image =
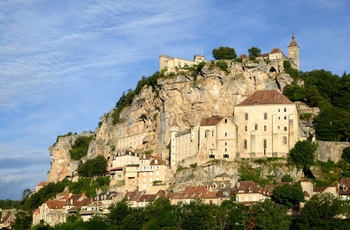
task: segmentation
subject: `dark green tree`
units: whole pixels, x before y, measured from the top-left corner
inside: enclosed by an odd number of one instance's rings
[[[19,211],[15,214],[16,219],[15,223],[13,227],[17,230],[22,230],[29,229],[31,228],[32,220],[32,216],[31,212]]]
[[[88,150],[89,144],[93,138],[93,135],[89,136],[81,136],[77,137],[69,152],[72,160],[79,160],[84,156],[86,156]]]
[[[88,177],[93,177],[93,176],[102,174],[106,172],[107,164],[107,160],[101,155],[100,155],[95,158],[87,160],[85,163],[81,163],[78,167],[78,172],[79,176]]]
[[[290,151],[288,157],[288,161],[289,163],[293,163],[297,168],[298,169],[302,169],[305,171],[304,172],[310,168],[314,163],[314,154],[317,148],[317,145],[312,143],[309,141],[298,141],[295,145]]]
[[[343,149],[343,153],[341,157],[343,159],[348,163],[350,163],[350,146],[348,147],[347,147]]]
[[[273,194],[271,198],[273,201],[279,204],[285,205],[287,208],[291,208],[299,206],[299,203],[305,201],[302,189],[300,183],[296,183],[292,185],[290,184],[285,184],[281,186],[276,187],[273,191]]]
[[[272,229],[281,230],[289,229],[291,222],[291,217],[287,213],[287,208],[282,208],[278,206],[270,200],[266,199],[264,202],[260,202],[252,206],[249,210],[249,220],[246,225],[246,229],[257,229],[268,230]]]
[[[213,48],[212,54],[215,60],[232,60],[237,58],[237,55],[235,49],[230,47],[225,47],[221,46],[221,47],[214,49]]]
[[[248,214],[247,216],[247,211],[246,207],[242,204],[235,201],[235,197],[233,197],[229,200],[224,200],[220,207],[226,212],[227,222],[225,230],[226,229],[239,229],[244,230],[245,228],[245,224],[247,220]]]
[[[301,210],[300,215],[296,222],[297,229],[349,229],[350,225],[348,220],[341,221],[337,216],[344,214],[343,210],[342,202],[329,193],[320,193],[322,194],[317,194],[313,196],[310,200],[306,202],[304,208]]]
[[[285,95],[289,100],[294,101],[305,101],[306,96],[305,95],[305,89],[297,84],[293,81],[292,84],[286,85],[283,90],[283,95]]]
[[[248,49],[248,53],[250,58],[254,58],[260,56],[261,54],[261,50],[259,48],[255,47],[250,47],[252,48]]]
[[[108,221],[110,225],[118,226],[122,226],[123,221],[130,212],[129,208],[126,202],[124,201],[122,201],[115,204],[112,204],[109,208],[110,213],[107,216],[107,221]]]

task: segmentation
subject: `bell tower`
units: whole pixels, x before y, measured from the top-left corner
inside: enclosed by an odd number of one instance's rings
[[[299,52],[300,48],[295,40],[294,32],[292,36],[292,41],[290,43],[288,47],[288,58],[289,58],[291,62],[295,64],[297,70],[299,71]]]

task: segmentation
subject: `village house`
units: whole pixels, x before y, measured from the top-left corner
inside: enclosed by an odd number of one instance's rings
[[[87,205],[92,202],[92,198],[87,198],[84,193],[78,195],[70,193],[58,200],[49,200],[43,203],[39,208],[34,211],[33,216],[33,220],[32,225],[38,225],[42,219],[45,223],[51,225],[49,226],[54,226],[55,224],[64,223],[66,222],[66,217],[71,213],[76,213],[77,208]]]
[[[338,187],[339,189],[338,191],[340,199],[345,200],[350,200],[350,178],[342,178],[340,182],[339,183]]]
[[[0,208],[0,210],[2,214],[0,222],[0,229],[12,229],[14,224],[15,224],[15,218],[16,220],[15,213],[16,215],[16,210],[11,209],[9,210],[1,210]]]
[[[139,162],[139,167],[138,176],[139,188],[141,191],[145,191],[150,193],[154,193],[161,189],[165,189],[167,181],[166,180],[166,176],[168,175],[169,171],[169,166],[163,161],[161,157],[157,156],[153,156],[150,154],[144,154],[140,157]]]

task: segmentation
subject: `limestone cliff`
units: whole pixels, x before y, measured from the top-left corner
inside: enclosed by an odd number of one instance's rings
[[[234,106],[257,90],[268,90],[277,89],[282,90],[284,86],[291,83],[293,79],[288,74],[278,73],[266,62],[261,60],[257,62],[249,61],[244,63],[228,62],[228,71],[223,71],[214,65],[206,64],[198,75],[194,76],[192,72],[185,69],[180,69],[174,74],[158,80],[157,89],[153,90],[151,86],[145,86],[135,98],[130,106],[125,108],[119,116],[123,122],[116,125],[112,124],[111,112],[102,116],[100,120],[100,126],[94,131],[95,138],[90,144],[87,157],[81,161],[102,155],[110,162],[107,166],[111,167],[112,155],[118,147],[118,139],[140,133],[148,133],[147,137],[143,140],[143,144],[139,147],[138,151],[153,150],[154,154],[160,155],[163,159],[167,159],[169,152],[168,148],[170,132],[169,130],[171,122],[175,119],[181,129],[189,128],[203,118],[215,115],[220,116],[232,116]],[[69,155],[69,149],[74,140],[75,136],[59,137],[57,142],[49,148],[52,159],[51,169],[47,178],[47,182],[55,182],[71,176],[77,168],[79,162],[71,161]]]

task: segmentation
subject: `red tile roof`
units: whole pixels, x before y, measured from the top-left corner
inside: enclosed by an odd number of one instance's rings
[[[160,156],[153,156],[153,158],[150,164],[151,165],[166,165],[166,164]]]
[[[35,186],[46,186],[48,183],[49,182],[40,182]]]
[[[265,90],[261,91],[257,91],[244,100],[236,106],[256,105],[257,104],[293,104],[293,103],[279,92],[280,91],[274,90]]]
[[[240,181],[237,189],[239,193],[259,193],[259,190],[255,183],[256,182],[250,181],[241,181],[241,183]]]
[[[207,118],[203,118],[200,123],[200,126],[213,126],[218,124],[223,118],[224,117],[211,117]]]
[[[67,202],[65,201],[50,200],[49,199],[46,203],[49,208],[52,209],[63,209],[63,205]]]

